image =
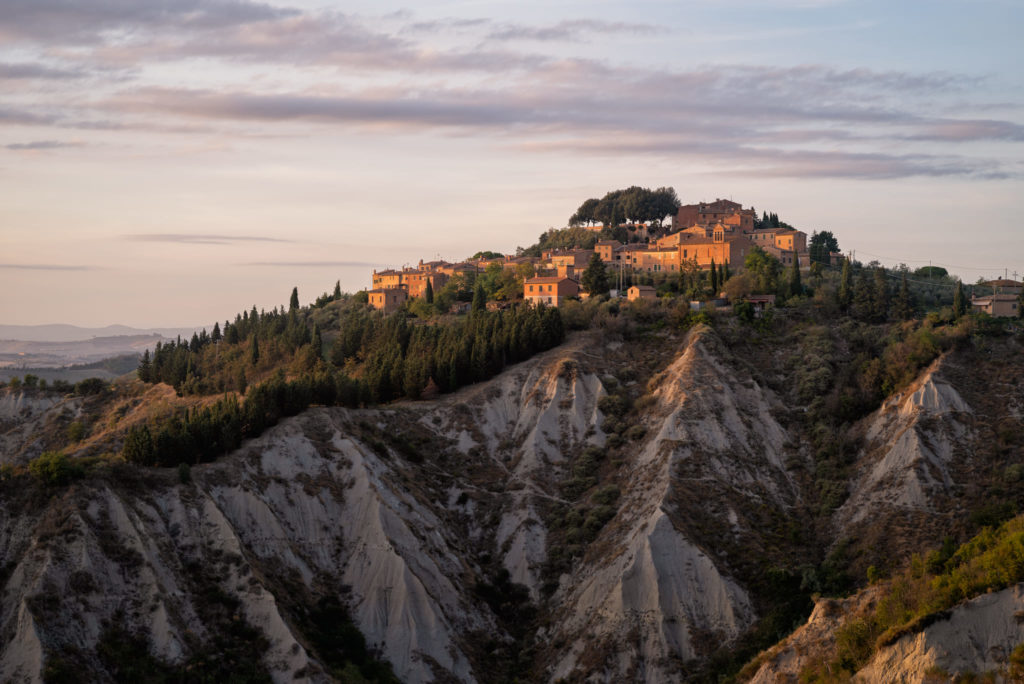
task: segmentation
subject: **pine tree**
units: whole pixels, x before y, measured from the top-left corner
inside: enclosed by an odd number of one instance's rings
[[[794,297],[803,294],[803,289],[800,270],[799,259],[794,253],[792,269],[790,275],[790,295]]]
[[[289,310],[295,310],[299,308],[299,303],[297,287],[293,287],[290,299],[289,306]]]
[[[340,280],[336,282],[333,293],[333,299],[336,301],[341,299],[342,295],[340,285]]]
[[[211,336],[211,340],[216,343],[222,339],[222,334],[220,329],[219,322],[215,322]]]
[[[258,363],[260,355],[259,348],[258,339],[254,332],[251,338],[249,360],[250,360],[250,364],[255,366]]]
[[[967,306],[962,284],[962,281],[958,280],[954,295],[953,310],[955,317],[958,319],[965,315],[967,311]]]
[[[425,293],[425,301],[429,304],[433,304],[434,298],[434,293],[432,285],[432,280],[428,277],[427,281]]]

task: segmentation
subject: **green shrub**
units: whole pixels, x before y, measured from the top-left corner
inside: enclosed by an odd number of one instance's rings
[[[61,452],[45,452],[29,463],[28,467],[31,474],[39,479],[45,484],[51,486],[63,486],[84,476],[84,469],[81,464],[74,462]]]
[[[595,503],[601,505],[610,505],[615,503],[618,499],[620,495],[620,491],[618,487],[614,485],[608,485],[595,492],[592,498]]]
[[[80,442],[85,437],[85,425],[80,421],[74,421],[68,426],[67,433],[68,440],[74,443]]]

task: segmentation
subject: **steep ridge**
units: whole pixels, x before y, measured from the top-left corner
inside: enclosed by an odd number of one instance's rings
[[[485,382],[433,401],[403,402],[376,409],[315,408],[283,422],[216,463],[193,467],[186,483],[175,472],[116,467],[63,489],[5,487],[0,503],[0,681],[38,681],[44,669],[65,666],[103,679],[109,666],[96,651],[115,625],[146,636],[151,654],[181,667],[219,647],[227,662],[267,672],[275,681],[336,679],[312,614],[325,600],[342,603],[370,649],[388,660],[401,682],[492,681],[515,676],[532,681],[677,681],[755,630],[769,608],[761,578],[818,562],[821,542],[800,522],[809,519],[801,477],[814,466],[792,410],[741,363],[709,327],[647,333],[626,343],[588,331]],[[849,498],[832,518],[832,539],[855,535],[865,544],[873,531],[934,517],[919,535],[934,542],[946,516],[960,515],[973,444],[986,434],[975,394],[961,394],[960,362],[946,357],[913,385],[854,428],[864,434]],[[566,510],[608,511],[567,557]],[[835,604],[820,604],[802,634],[828,641]],[[629,419],[606,415],[607,400],[629,396]],[[127,412],[126,419],[143,420],[147,399],[143,396]],[[800,669],[780,655],[771,676]],[[598,469],[579,479],[580,462],[595,458]],[[615,490],[600,506],[595,492]]]
[[[970,467],[974,449],[973,410],[943,375],[944,356],[932,364],[913,385],[891,398],[856,428],[863,434],[863,446],[857,457],[848,499],[833,515],[834,538],[857,537],[874,546],[879,536],[887,537],[886,550],[897,544],[918,547],[928,543],[949,526],[951,514],[957,510],[956,499],[965,483],[956,479],[955,470]]]
[[[596,369],[614,370],[625,353],[582,336],[484,383],[436,401],[399,404],[380,410],[313,409],[283,422],[226,459],[192,469],[190,483],[179,483],[171,472],[125,470],[77,483],[24,513],[12,500],[1,504],[5,598],[0,614],[4,645],[0,678],[35,681],[44,667],[63,663],[102,673],[95,649],[112,623],[148,636],[152,653],[171,663],[183,663],[228,620],[241,621],[262,637],[259,663],[278,682],[304,675],[315,681],[329,678],[303,621],[304,608],[327,596],[343,600],[370,647],[380,651],[402,681],[487,681],[479,635],[512,643],[491,607],[478,594],[497,562],[549,616],[538,636],[536,677],[553,680],[574,672],[612,679],[628,674],[642,681],[670,681],[679,663],[707,655],[710,640],[733,640],[757,619],[750,597],[713,554],[687,535],[688,510],[705,506],[694,498],[693,484],[706,477],[736,493],[736,506],[719,513],[742,536],[746,502],[784,506],[795,497],[781,464],[785,433],[771,418],[771,397],[718,362],[714,334],[706,330],[683,339],[661,339],[681,352],[664,374],[650,383],[652,402],[643,421],[648,436],[631,445],[622,467],[622,506],[581,562],[560,578],[549,597],[542,590],[542,570],[550,551],[544,511],[565,501],[559,488],[571,454],[607,443],[598,406],[606,391]],[[609,640],[634,644],[612,661],[593,658]],[[203,604],[209,595],[219,596],[220,613]]]
[[[786,508],[796,495],[782,464],[786,433],[771,415],[771,396],[749,378],[742,378],[715,357],[723,352],[711,330],[702,327],[691,332],[673,363],[650,383],[652,401],[644,421],[648,436],[625,466],[623,505],[584,561],[570,576],[565,576],[554,598],[556,620],[549,637],[569,645],[560,651],[553,673],[554,678],[597,671],[603,681],[671,681],[677,677],[681,663],[706,657],[715,645],[731,642],[756,620],[750,596],[729,574],[724,559],[715,557],[726,545],[700,545],[689,535],[695,519],[712,519],[738,541],[755,531],[748,528],[750,511],[763,506]]]
[[[42,451],[45,443],[45,433],[59,423],[62,418],[74,416],[79,412],[82,401],[80,398],[62,398],[51,395],[41,395],[24,391],[0,393],[0,464],[8,464],[25,462]]]

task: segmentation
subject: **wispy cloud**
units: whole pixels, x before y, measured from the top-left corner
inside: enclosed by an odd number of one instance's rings
[[[948,72],[832,68],[821,64],[790,66],[718,64],[682,69],[616,65],[604,59],[554,57],[549,44],[627,35],[650,36],[668,32],[658,24],[583,18],[533,24],[468,17],[418,21],[411,11],[377,19],[336,11],[287,8],[249,0],[168,0],[133,4],[118,0],[72,3],[61,0],[12,0],[6,5],[0,40],[34,46],[41,61],[0,64],[0,76],[27,92],[40,85],[31,78],[71,78],[77,70],[108,75],[101,90],[79,88],[77,97],[57,96],[12,98],[0,111],[0,125],[60,127],[113,135],[125,131],[231,136],[262,135],[318,135],[327,130],[436,131],[487,138],[518,150],[659,156],[700,161],[727,171],[752,168],[799,177],[846,177],[881,178],[934,174],[990,179],[1019,172],[1011,164],[965,151],[976,142],[1024,143],[1024,124],[1012,108],[990,119],[937,113],[935,103],[956,92],[963,100],[986,84],[980,77]],[[197,58],[216,64],[216,86],[182,88],[156,76],[165,65]],[[228,244],[241,238],[178,234],[128,239],[199,244]],[[275,75],[295,73],[298,85],[283,87],[284,78],[251,78],[252,69],[265,67]],[[44,149],[55,140],[7,145],[10,150]],[[815,6],[832,0],[776,0],[787,7]],[[134,76],[130,85],[114,81],[114,74]],[[75,67],[58,66],[73,58]]]
[[[212,245],[222,245],[251,242],[258,243],[289,243],[293,240],[261,236],[225,235],[205,234],[168,233],[150,234],[128,234],[121,236],[127,241]]]
[[[301,268],[344,268],[349,267],[370,268],[375,267],[381,264],[373,262],[351,261],[263,261],[261,262],[250,262],[237,264],[238,266],[249,267],[278,267]]]
[[[39,151],[55,149],[80,147],[84,144],[80,142],[68,141],[42,140],[44,141],[34,141],[26,143],[15,143],[4,145],[5,149],[16,151]]]
[[[971,80],[954,74],[834,69],[813,65],[778,69],[745,65],[707,67],[681,72],[616,69],[588,60],[561,60],[530,71],[530,87],[435,88],[429,92],[358,90],[334,94],[225,92],[154,88],[126,90],[105,104],[114,110],[138,116],[161,115],[230,122],[315,123],[327,126],[442,130],[497,135],[520,149],[701,158],[730,168],[763,155],[773,159],[773,173],[786,166],[795,177],[841,177],[886,178],[915,175],[960,175],[993,179],[1009,173],[995,161],[937,153],[896,155],[887,149],[865,150],[885,142],[937,141],[947,143],[1024,140],[1024,127],[1012,121],[945,118],[921,115],[905,103],[967,85]],[[794,150],[795,145],[840,147],[840,149]],[[589,85],[599,79],[615,87],[594,88]],[[843,159],[851,164],[847,171],[839,167]],[[737,104],[756,100],[756,108]],[[640,112],[634,102],[649,103]]]
[[[61,271],[90,271],[105,270],[104,267],[88,265],[45,264],[22,264],[0,263],[0,269],[19,270]]]
[[[562,21],[554,24],[538,26],[514,23],[499,24],[486,35],[488,40],[575,41],[582,40],[589,35],[654,35],[668,32],[665,27],[645,23],[611,22],[588,19]]]
[[[52,79],[61,80],[81,78],[85,75],[84,70],[52,67],[37,63],[24,62],[20,63],[0,63],[0,79]]]
[[[190,30],[215,29],[247,23],[271,20],[298,14],[298,10],[277,8],[267,4],[250,2],[243,0],[160,0],[149,2],[125,2],[121,0],[91,0],[87,2],[68,2],[64,0],[6,0],[3,7],[4,20],[0,27],[0,38],[11,40],[59,40],[65,43],[91,43],[104,41],[107,35],[120,30],[151,26],[162,26],[166,30]]]

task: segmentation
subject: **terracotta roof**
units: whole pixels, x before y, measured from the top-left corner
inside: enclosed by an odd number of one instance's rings
[[[1018,299],[1018,295],[1014,294],[994,294],[992,295],[986,295],[972,298],[972,303],[995,301],[1015,301]]]
[[[525,280],[525,284],[557,283],[562,281],[571,280],[570,278],[557,276],[542,276],[540,277],[536,277]]]

